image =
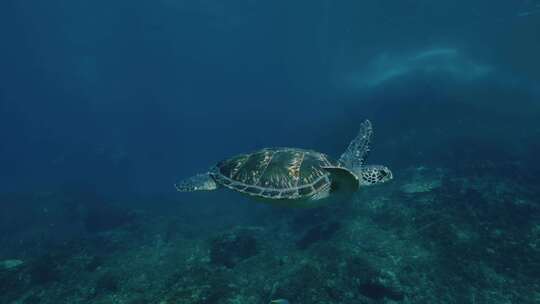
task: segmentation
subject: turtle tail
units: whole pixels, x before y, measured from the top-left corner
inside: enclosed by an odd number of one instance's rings
[[[174,185],[177,191],[182,192],[205,191],[209,191],[217,189],[217,184],[213,178],[207,173],[201,173],[203,174],[198,174],[189,178],[182,180]]]

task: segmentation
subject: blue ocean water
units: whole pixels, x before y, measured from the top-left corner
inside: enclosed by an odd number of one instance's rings
[[[330,1],[193,0],[125,1],[6,1],[0,3],[0,166],[1,241],[0,260],[20,259],[26,263],[21,275],[32,276],[32,261],[60,242],[92,238],[101,233],[120,230],[140,218],[139,213],[176,216],[166,228],[144,219],[140,229],[162,235],[169,233],[209,245],[207,236],[229,231],[234,226],[262,225],[262,230],[298,237],[304,230],[286,229],[275,223],[295,223],[308,229],[304,237],[310,240],[331,231],[353,231],[340,216],[348,213],[347,207],[331,206],[330,211],[288,210],[255,203],[226,191],[207,193],[176,193],[173,183],[206,170],[222,159],[267,147],[296,147],[317,150],[338,158],[356,134],[361,122],[370,118],[375,130],[369,162],[392,167],[396,182],[361,195],[362,201],[389,196],[424,169],[446,174],[442,198],[463,203],[473,197],[466,184],[485,196],[466,206],[478,217],[470,218],[455,211],[464,228],[490,222],[492,234],[509,235],[505,242],[516,242],[529,249],[510,267],[524,281],[539,274],[537,261],[533,272],[524,270],[527,261],[540,257],[539,201],[540,154],[540,0],[499,1],[445,1],[412,0]],[[149,294],[141,303],[156,303],[168,296],[171,303],[232,303],[235,296],[245,295],[246,303],[267,303],[270,296],[307,304],[307,296],[253,283],[242,292],[236,290],[204,302],[174,302],[169,294]],[[361,295],[355,301],[383,300],[422,303],[432,296],[414,298],[414,282],[396,272],[403,290],[397,294],[371,282],[350,289]],[[538,285],[526,286],[530,293],[506,297],[493,278],[482,286],[502,293],[490,302],[533,303],[540,300]],[[105,291],[84,300],[103,304],[109,294],[120,293],[128,288],[105,275],[100,281]],[[32,298],[40,293],[27,285],[11,287],[6,303]],[[34,284],[40,288],[41,281],[61,282],[66,290],[74,286],[65,273],[46,272]],[[509,244],[496,259],[482,261],[502,277],[505,272],[494,266],[512,253]],[[461,290],[452,292],[440,303],[474,303]],[[335,303],[359,303],[345,297],[350,287],[336,287]],[[418,196],[402,198],[413,210],[426,211]],[[392,231],[396,226],[376,220],[392,218],[389,213],[365,216]],[[279,241],[264,243],[265,237],[255,234],[259,247],[281,248]],[[135,242],[128,238],[111,245],[135,250]],[[325,226],[310,230],[308,226],[328,219],[328,214],[335,216]],[[106,252],[87,254],[107,260],[115,254]],[[506,205],[484,205],[498,196]],[[174,284],[157,286],[166,290],[183,289]],[[455,274],[465,280],[478,274]],[[485,240],[480,237],[470,242],[479,246]],[[508,232],[520,222],[523,230]],[[488,302],[488,296],[467,291]],[[257,266],[246,264],[240,274]],[[264,294],[257,298],[250,288]],[[483,227],[471,235],[482,235]],[[491,179],[506,181],[489,184]],[[204,286],[197,281],[189,286]]]
[[[178,177],[197,170],[231,154],[267,146],[309,146],[338,154],[355,132],[360,121],[378,111],[377,126],[385,131],[377,142],[399,138],[405,128],[398,128],[401,119],[414,120],[420,128],[435,116],[442,116],[436,103],[466,102],[481,103],[480,122],[500,108],[520,103],[527,114],[538,95],[538,31],[537,4],[533,1],[496,2],[490,1],[435,3],[428,1],[373,1],[333,3],[326,1],[290,4],[286,2],[238,1],[229,4],[180,1],[122,3],[85,3],[60,1],[32,4],[8,1],[3,4],[2,90],[3,188],[7,191],[46,188],[65,182],[92,186],[122,193],[162,192]],[[506,96],[472,95],[470,86],[511,91]],[[401,107],[423,107],[426,113],[403,113]],[[475,115],[458,112],[448,120],[468,119]],[[431,52],[425,59],[410,59]]]

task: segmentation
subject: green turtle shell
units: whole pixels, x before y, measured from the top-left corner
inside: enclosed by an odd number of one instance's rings
[[[327,155],[315,151],[292,148],[267,148],[248,154],[239,155],[220,162],[216,166],[210,173],[216,182],[230,189],[243,193],[264,198],[275,199],[299,199],[309,197],[321,191],[329,189],[331,184],[328,171],[324,170],[324,167],[335,167],[339,166],[337,162],[329,159]]]

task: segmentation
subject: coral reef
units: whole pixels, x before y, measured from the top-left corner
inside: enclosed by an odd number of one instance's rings
[[[311,210],[291,210],[227,201],[228,208],[222,210],[223,202],[201,208],[198,215],[188,204],[179,204],[177,212],[156,213],[156,202],[151,202],[152,208],[133,216],[131,211],[106,207],[80,213],[95,215],[78,217],[87,232],[85,236],[42,245],[36,250],[20,251],[11,261],[5,253],[0,264],[0,303],[82,303],[237,304],[268,303],[273,299],[286,299],[291,304],[329,303],[352,304],[399,303],[537,303],[540,298],[538,278],[540,274],[540,206],[537,201],[538,189],[504,176],[463,174],[427,168],[406,170],[393,184],[363,190],[350,203]]]

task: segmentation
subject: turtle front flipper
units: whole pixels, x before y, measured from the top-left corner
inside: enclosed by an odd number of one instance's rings
[[[340,157],[339,161],[349,169],[358,168],[364,165],[367,159],[369,148],[370,143],[373,132],[372,126],[369,120],[365,120],[361,125],[357,137],[352,140],[347,149]]]
[[[330,178],[332,182],[330,188],[330,192],[333,194],[343,194],[347,196],[357,191],[359,186],[359,180],[357,176],[349,170],[345,168],[333,167],[328,167],[323,168],[330,173]]]
[[[359,185],[359,181],[355,174],[345,168],[335,167],[324,167],[324,170],[330,173],[331,184],[314,194],[310,199],[314,205],[325,204],[329,202],[338,202],[345,201],[351,198],[354,193],[358,190]]]
[[[174,185],[177,191],[182,192],[205,191],[209,191],[217,189],[217,184],[214,180],[209,173],[201,173],[203,174],[198,174],[194,176],[183,180],[175,184]]]

